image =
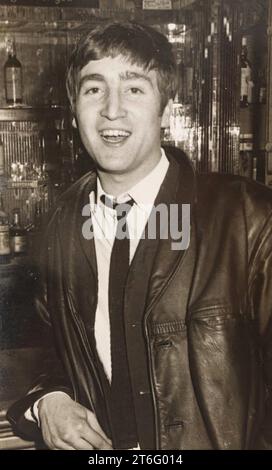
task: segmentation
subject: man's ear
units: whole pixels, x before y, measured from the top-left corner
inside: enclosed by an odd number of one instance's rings
[[[162,128],[166,128],[169,127],[170,123],[170,117],[172,113],[173,105],[173,99],[169,99],[169,100],[165,108],[164,109],[162,116],[161,122],[161,126]]]
[[[77,121],[75,116],[73,116],[72,121],[72,125],[76,130],[77,126]]]

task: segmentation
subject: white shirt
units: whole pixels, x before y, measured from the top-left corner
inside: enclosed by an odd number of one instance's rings
[[[99,179],[97,179],[97,197],[96,201],[94,191],[90,193],[90,203],[97,263],[98,279],[98,300],[95,318],[95,336],[97,352],[102,363],[107,377],[110,382],[112,373],[111,368],[110,321],[109,317],[108,298],[109,274],[111,253],[115,237],[117,222],[116,211],[112,208],[105,205],[100,199],[102,195],[105,195],[114,202],[121,203],[126,201],[131,198],[135,201],[127,216],[127,224],[129,232],[130,244],[130,264],[133,258],[140,239],[154,204],[155,200],[166,174],[169,163],[162,148],[162,155],[160,160],[153,170],[131,189],[115,198],[104,192]]]

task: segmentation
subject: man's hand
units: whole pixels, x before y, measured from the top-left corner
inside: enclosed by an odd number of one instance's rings
[[[103,449],[108,450],[112,449],[111,441],[107,437],[101,428],[95,416],[91,411],[74,401],[67,394],[51,394],[40,400],[38,406],[39,416],[43,438],[45,443],[50,449],[59,450],[78,450]]]

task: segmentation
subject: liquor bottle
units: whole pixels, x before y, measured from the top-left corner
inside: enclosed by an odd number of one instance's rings
[[[37,201],[35,205],[34,220],[34,230],[37,232],[41,232],[42,230],[42,217],[41,200]]]
[[[34,215],[32,223],[28,223],[28,224],[26,228],[27,236],[28,250],[32,257],[35,258],[39,253],[40,244],[41,240],[43,223],[43,216],[41,206],[41,200],[38,200],[35,204],[35,208]]]
[[[240,174],[245,177],[249,178],[253,178],[254,169],[253,164],[253,134],[249,133],[245,134],[240,134],[240,159],[241,165],[240,170]]]
[[[4,177],[4,148],[3,143],[0,137],[0,179]]]
[[[1,192],[6,188],[7,182],[5,176],[4,156],[4,146],[2,141],[0,137],[0,192]]]
[[[242,39],[241,63],[241,78],[240,101],[240,107],[247,107],[252,100],[252,89],[253,83],[251,78],[252,76],[252,68],[247,56],[248,55],[247,46],[247,40],[244,36]]]
[[[9,46],[8,57],[5,63],[4,68],[5,91],[7,104],[12,105],[20,104],[23,101],[22,96],[23,91],[22,80],[22,67],[20,61],[16,58],[15,44],[13,40]]]
[[[20,215],[20,210],[16,208],[16,209],[13,210],[13,221],[11,226],[10,227],[10,232],[12,251],[14,256],[18,256],[26,254],[27,248],[27,233],[25,229],[21,226]]]
[[[257,179],[257,157],[254,157],[253,160],[252,178],[252,179],[256,181]]]
[[[259,103],[261,104],[265,104],[266,102],[266,74],[264,69],[262,69],[259,74]]]
[[[9,230],[8,217],[5,211],[2,193],[0,193],[0,264],[7,264],[10,262],[11,258],[11,254],[10,239]]]
[[[187,104],[192,104],[193,102],[193,92],[194,84],[193,86],[194,78],[194,70],[192,60],[192,55],[191,53],[191,57],[186,64],[184,72],[185,72],[185,80],[184,78],[185,86],[185,91],[184,95],[185,95],[184,103]]]

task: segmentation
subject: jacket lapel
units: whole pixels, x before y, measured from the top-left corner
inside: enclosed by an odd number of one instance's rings
[[[182,217],[182,205],[187,204],[190,206],[190,241],[188,249],[173,249],[173,244],[176,240],[172,238],[170,233],[166,239],[160,239],[158,242],[158,247],[155,258],[150,279],[146,308],[146,312],[150,311],[156,302],[172,275],[180,264],[187,253],[192,251],[192,245],[194,241],[192,226],[193,216],[193,210],[194,200],[196,196],[195,185],[195,178],[194,171],[188,159],[184,155],[184,160],[178,163],[168,155],[170,162],[170,166],[169,171],[162,186],[155,204],[166,203],[170,214],[170,205],[178,205],[178,224],[179,230],[183,230]],[[169,226],[170,222],[168,218]]]
[[[91,220],[90,201],[89,196],[92,191],[96,191],[96,179],[97,177],[96,172],[92,172],[89,176],[89,180],[80,193],[77,203],[76,213],[77,215],[77,220],[76,224],[77,236],[79,240],[80,245],[84,253],[89,264],[92,269],[96,279],[97,279],[97,265],[95,247]],[[85,227],[88,237],[84,236],[83,227]]]
[[[148,312],[157,300],[164,287],[186,253],[186,250],[172,250],[172,242],[176,241],[169,236],[165,239],[159,239],[160,227],[156,226],[156,232],[157,236],[156,239],[148,239],[147,226],[144,239],[140,240],[139,244],[129,271],[125,300],[126,317],[132,320],[141,319],[143,311]],[[178,204],[179,228],[181,229],[182,215],[181,204],[190,204],[191,212],[195,195],[195,175],[189,160],[184,156],[178,163],[171,155],[167,155],[170,163],[167,173],[154,204],[155,207],[161,204],[165,204],[169,213],[170,204]]]

